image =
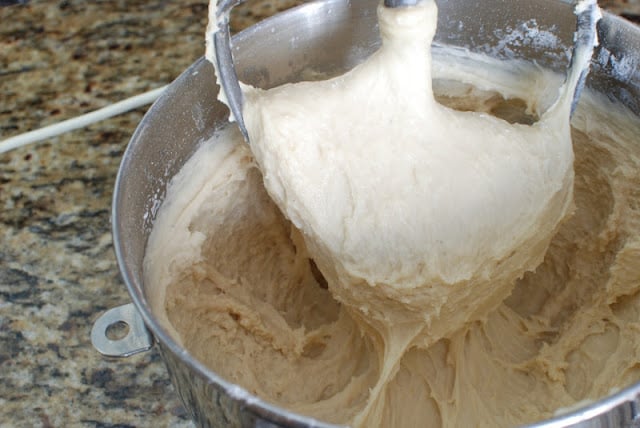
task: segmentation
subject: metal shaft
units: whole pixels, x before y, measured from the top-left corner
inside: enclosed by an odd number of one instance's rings
[[[420,0],[384,0],[384,6],[390,8],[406,7],[410,6],[414,6],[418,4]]]

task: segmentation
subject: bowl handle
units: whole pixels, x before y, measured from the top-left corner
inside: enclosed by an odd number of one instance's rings
[[[93,347],[99,352],[106,356],[119,357],[127,357],[137,353],[149,350],[153,344],[153,337],[149,332],[140,316],[132,303],[112,308],[103,313],[94,323],[91,333],[91,339]],[[109,338],[109,330],[119,325],[125,327],[126,332],[121,337],[113,338]]]

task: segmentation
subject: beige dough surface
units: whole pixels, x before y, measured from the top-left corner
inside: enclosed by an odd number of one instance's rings
[[[508,295],[514,280],[540,263],[549,241],[571,208],[573,183],[572,152],[568,117],[572,84],[565,86],[559,100],[533,125],[513,124],[479,112],[453,110],[436,102],[432,92],[431,42],[436,29],[437,9],[434,0],[423,0],[415,7],[391,9],[381,6],[377,9],[383,47],[352,71],[329,80],[288,84],[265,91],[246,87],[244,114],[252,150],[263,176],[266,190],[283,213],[303,234],[305,242],[335,298],[350,307],[384,337],[386,352],[407,346],[399,342],[435,341],[496,306]]]
[[[402,358],[414,346],[426,348],[471,322],[482,319],[508,296],[516,279],[539,265],[553,235],[572,208],[573,160],[569,123],[570,103],[581,62],[560,92],[559,99],[533,125],[513,124],[480,112],[452,110],[433,99],[431,46],[437,23],[437,8],[434,0],[423,0],[415,6],[395,9],[378,6],[378,19],[382,45],[376,53],[348,73],[328,80],[287,84],[267,91],[246,87],[243,113],[252,152],[264,178],[265,189],[286,217],[300,230],[310,255],[326,279],[330,293],[371,336],[377,355],[377,381],[371,388],[370,398],[353,423],[367,427],[379,420],[377,413],[387,399],[389,381],[397,375]]]
[[[572,122],[575,153],[574,215],[564,223],[552,241],[542,265],[517,282],[511,295],[484,319],[470,324],[425,349],[415,345],[404,356],[379,412],[380,426],[470,426],[512,426],[548,417],[583,400],[594,400],[640,379],[640,158],[636,140],[640,124],[632,115],[613,114],[608,102],[585,97]],[[174,180],[156,220],[145,264],[146,283],[153,285],[157,315],[165,315],[176,337],[192,354],[217,373],[271,403],[326,421],[349,424],[366,404],[369,389],[378,379],[377,338],[359,327],[345,307],[335,301],[311,261],[300,236],[267,196],[259,170],[239,134],[228,132],[203,145]],[[503,113],[507,106],[497,95],[485,94],[476,109]],[[442,102],[470,107],[468,99],[441,98]]]
[[[324,421],[359,426],[510,426],[539,420],[583,400],[595,399],[639,379],[640,245],[638,220],[640,173],[634,142],[640,128],[638,120],[591,95],[585,99],[568,127],[569,82],[556,102],[532,125],[507,122],[504,118],[530,119],[520,110],[539,101],[517,84],[522,73],[514,73],[493,92],[444,80],[434,80],[438,101],[431,99],[431,56],[415,55],[429,45],[435,21],[435,5],[426,0],[418,22],[402,14],[380,15],[384,49],[364,64],[341,78],[265,91],[248,89],[246,119],[252,136],[251,151],[233,131],[222,132],[201,148],[174,179],[156,220],[145,258],[145,284],[151,284],[152,305],[169,330],[197,358],[219,374],[269,402]],[[372,106],[383,95],[398,96],[389,103],[416,103],[400,116]],[[349,100],[357,98],[372,116],[348,130],[335,116],[354,124]],[[519,94],[527,102],[505,101],[501,94]],[[345,112],[333,109],[338,96],[344,96]],[[397,54],[408,67],[389,67]],[[476,79],[477,88],[491,87],[490,81]],[[308,108],[295,91],[314,100]],[[371,130],[370,125],[389,119],[390,124]],[[397,45],[399,35],[417,43]],[[366,154],[370,166],[356,163]],[[284,118],[290,126],[271,126]],[[407,78],[419,87],[403,87]]]

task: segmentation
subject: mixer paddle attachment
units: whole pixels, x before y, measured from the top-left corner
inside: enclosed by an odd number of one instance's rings
[[[209,58],[214,64],[218,81],[225,99],[223,100],[228,106],[231,112],[231,116],[230,120],[235,120],[245,140],[249,141],[248,132],[245,125],[242,113],[244,101],[244,97],[239,82],[234,64],[231,48],[231,38],[229,24],[229,15],[231,10],[237,5],[241,4],[245,0],[222,0],[217,3],[215,16],[217,28],[213,35],[213,43],[215,54],[215,58]]]
[[[571,70],[575,67],[581,67],[582,69],[573,96],[571,107],[571,115],[573,115],[585,84],[589,69],[590,68],[584,65],[590,62],[594,47],[598,45],[597,32],[597,24],[602,16],[596,0],[582,0],[577,5],[575,11],[577,18],[575,38],[571,59],[568,70],[567,76],[571,76]]]

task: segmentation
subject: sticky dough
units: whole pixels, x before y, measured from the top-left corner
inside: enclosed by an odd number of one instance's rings
[[[569,96],[573,89],[569,85],[558,101],[534,126],[512,124],[483,113],[455,111],[434,101],[432,90],[430,45],[436,28],[436,4],[425,0],[417,8],[378,9],[383,46],[372,58],[347,74],[327,81],[292,84],[265,91],[247,88],[245,114],[253,153],[264,176],[265,187],[276,204],[303,234],[311,254],[328,281],[334,297],[370,318],[389,324],[417,322],[429,328],[427,334],[437,339],[457,328],[479,313],[496,306],[509,292],[514,280],[540,263],[550,238],[571,207],[573,180],[573,156],[569,128]],[[440,321],[442,312],[447,313],[445,326]]]
[[[414,346],[402,357],[397,373],[387,385],[386,399],[368,421],[368,426],[470,426],[509,427],[540,420],[586,400],[595,400],[640,379],[640,193],[640,159],[637,141],[640,125],[638,119],[598,98],[585,97],[573,120],[573,140],[575,148],[574,214],[564,222],[552,240],[542,265],[516,282],[511,295],[479,321],[472,322],[430,346]],[[259,168],[238,132],[222,132],[201,147],[173,180],[153,227],[145,259],[145,283],[155,314],[191,354],[221,376],[271,403],[324,421],[351,425],[369,400],[368,390],[379,380],[380,337],[334,299],[314,266],[299,232],[287,221],[265,192]],[[506,105],[496,93],[473,93],[476,105],[465,98],[440,98],[441,103],[488,112],[503,111]],[[452,93],[448,85],[437,92]]]
[[[570,78],[556,102],[533,126],[512,124],[493,116],[501,99],[494,92],[473,92],[475,114],[446,107],[433,100],[429,46],[435,27],[435,4],[426,0],[416,12],[379,10],[383,49],[350,73],[332,80],[286,86],[267,91],[248,88],[245,115],[252,141],[250,149],[230,131],[202,147],[173,181],[150,236],[145,263],[145,284],[152,284],[151,303],[167,327],[190,352],[222,376],[262,398],[296,412],[330,422],[360,426],[508,426],[540,420],[584,400],[595,399],[640,378],[639,319],[640,242],[638,238],[640,166],[634,141],[640,127],[636,119],[622,113],[613,115],[601,100],[588,99],[575,116],[573,132],[569,126]],[[438,100],[459,108],[472,101],[453,98]]]
[[[350,72],[331,80],[284,85],[267,91],[246,88],[244,117],[249,133],[250,147],[263,174],[266,190],[283,213],[302,232],[308,250],[328,282],[330,293],[378,338],[380,378],[372,393],[371,412],[385,399],[386,384],[396,374],[401,357],[414,345],[428,346],[473,321],[483,318],[509,295],[515,281],[541,262],[550,240],[572,206],[573,160],[569,123],[572,80],[563,89],[558,101],[533,126],[513,124],[486,114],[456,111],[435,102],[432,89],[430,46],[437,26],[437,7],[433,0],[424,0],[414,7],[390,9],[381,5],[378,10],[382,47],[375,55]]]

